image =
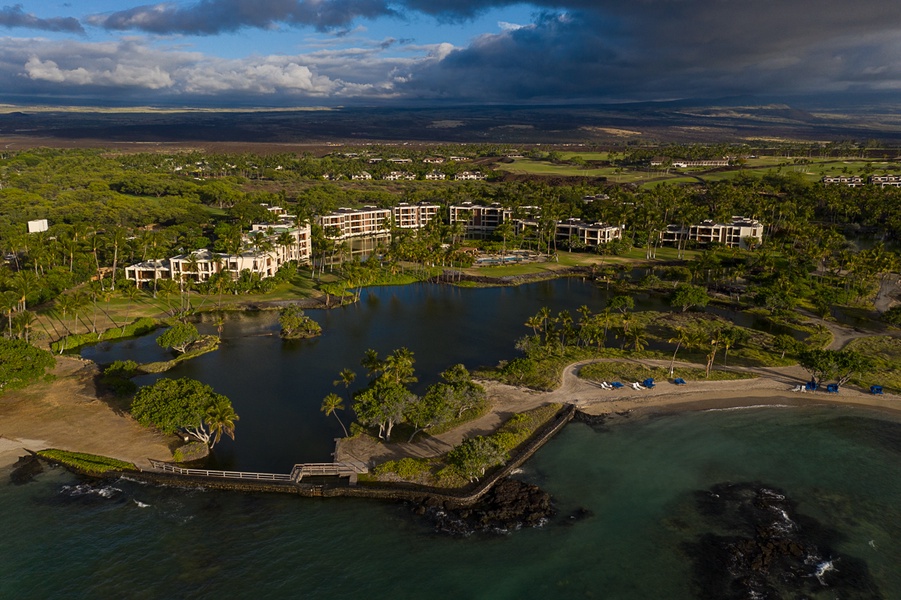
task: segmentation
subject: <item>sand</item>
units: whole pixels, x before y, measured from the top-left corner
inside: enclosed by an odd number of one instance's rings
[[[24,390],[7,393],[0,397],[0,468],[9,466],[30,450],[52,448],[96,454],[133,462],[141,468],[149,467],[148,458],[171,460],[171,447],[178,443],[178,439],[141,426],[122,411],[117,399],[99,396],[95,383],[98,370],[94,363],[78,358],[62,356],[57,358],[57,364],[54,370],[55,381],[38,383]]]
[[[679,411],[775,404],[795,406],[842,405],[879,410],[901,417],[901,397],[889,394],[877,396],[845,386],[838,394],[790,392],[792,388],[806,380],[806,373],[798,367],[751,369],[758,377],[752,380],[722,381],[693,381],[681,387],[662,380],[654,389],[634,390],[629,387],[611,391],[578,377],[577,372],[586,362],[573,364],[565,369],[560,387],[552,392],[543,392],[482,380],[492,405],[489,413],[456,429],[412,443],[397,438],[389,445],[365,435],[341,441],[336,451],[336,460],[376,463],[408,456],[427,457],[443,454],[468,437],[489,434],[515,413],[549,403],[572,403],[588,414],[639,415]],[[54,382],[36,384],[26,390],[8,393],[0,398],[0,468],[9,466],[29,450],[53,448],[98,454],[132,462],[143,468],[150,467],[147,459],[170,460],[172,448],[180,444],[180,440],[140,426],[125,413],[116,399],[99,396],[95,383],[97,368],[94,363],[73,357],[58,357]]]
[[[405,457],[431,457],[445,453],[466,438],[490,433],[513,414],[549,403],[574,403],[581,412],[594,415],[640,416],[690,410],[722,409],[763,405],[810,406],[841,405],[881,411],[896,418],[901,418],[901,397],[889,394],[879,395],[843,386],[837,394],[822,392],[791,392],[793,388],[809,379],[807,373],[799,367],[744,369],[757,375],[756,379],[721,381],[691,381],[683,386],[660,380],[653,389],[635,390],[628,386],[618,390],[604,390],[598,384],[578,378],[578,369],[596,360],[572,364],[564,370],[560,387],[550,392],[541,392],[491,381],[480,381],[486,390],[493,407],[488,414],[453,430],[412,443],[396,439],[388,445],[368,436],[360,436],[339,442],[336,454],[337,461],[354,461],[373,464]],[[640,361],[648,364],[669,366],[669,361]]]

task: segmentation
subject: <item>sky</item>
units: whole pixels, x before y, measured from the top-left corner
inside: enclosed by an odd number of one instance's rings
[[[901,92],[901,3],[877,0],[683,0],[363,0],[174,0],[146,4],[133,0],[25,0],[9,5],[0,0],[0,102],[7,104],[265,107],[446,103],[525,104],[650,101],[741,96],[846,95]]]

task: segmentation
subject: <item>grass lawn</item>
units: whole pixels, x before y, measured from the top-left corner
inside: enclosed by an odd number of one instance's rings
[[[596,382],[607,381],[620,381],[626,383],[641,382],[648,378],[653,378],[657,381],[667,381],[669,377],[669,369],[665,367],[650,366],[632,362],[610,361],[588,364],[581,368],[579,374],[581,378]],[[755,378],[756,375],[749,373],[719,370],[715,368],[711,370],[709,378],[705,377],[705,367],[686,367],[676,365],[673,377],[680,377],[688,381],[711,380],[711,381],[749,379]]]
[[[871,385],[882,385],[886,390],[895,393],[901,393],[901,343],[901,339],[889,336],[873,336],[852,340],[845,348],[856,351],[874,360],[874,369],[870,372],[852,378],[851,383],[868,390]]]

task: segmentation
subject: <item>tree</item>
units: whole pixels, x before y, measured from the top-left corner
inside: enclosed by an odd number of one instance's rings
[[[157,339],[157,343],[164,348],[170,348],[179,353],[184,353],[189,345],[199,339],[199,334],[196,328],[193,324],[179,322],[174,325]]]
[[[670,304],[675,308],[681,308],[681,312],[685,312],[692,307],[703,307],[707,305],[710,299],[705,288],[684,283],[678,285],[670,297]]]
[[[772,346],[775,351],[780,352],[780,358],[785,358],[786,353],[796,353],[801,345],[793,336],[786,334],[780,334],[773,337]]]
[[[320,409],[327,417],[333,415],[334,415],[343,429],[345,437],[349,435],[347,430],[336,411],[345,409],[345,406],[341,397],[334,393],[329,393],[323,400]]]
[[[380,377],[367,388],[355,393],[353,409],[361,423],[367,426],[379,428],[378,437],[390,443],[392,429],[397,423],[402,422],[405,409],[407,405],[416,400],[416,396],[407,390],[404,386],[393,383],[390,379]]]
[[[0,338],[0,395],[7,390],[23,388],[45,375],[46,370],[52,368],[55,364],[55,359],[51,353],[37,348],[22,340],[13,340]]]
[[[873,360],[853,350],[807,350],[800,353],[798,357],[799,365],[810,373],[812,381],[817,384],[828,379],[835,379],[838,385],[842,385],[852,378],[855,374],[867,372],[873,368]]]
[[[412,442],[417,433],[430,428],[439,426],[451,420],[454,416],[452,401],[448,396],[453,394],[453,387],[437,383],[435,386],[431,386],[425,395],[411,402],[405,407],[403,415],[406,422],[412,425],[414,429],[408,441]]]
[[[672,358],[669,373],[670,377],[672,377],[674,372],[674,365],[678,351],[682,345],[688,345],[691,341],[691,333],[684,327],[678,326],[675,330],[675,335],[668,340],[671,343],[675,343],[676,347]]]
[[[207,408],[204,416],[203,421],[212,436],[212,440],[209,447],[212,448],[219,442],[223,433],[227,435],[233,440],[235,439],[235,423],[239,418],[235,411],[229,399],[222,395],[217,394]]]
[[[280,337],[287,339],[305,338],[314,337],[321,334],[321,326],[311,318],[305,315],[302,309],[296,305],[289,305],[280,311],[279,320],[281,327]]]
[[[215,444],[223,432],[234,438],[235,421],[239,419],[232,409],[230,400],[225,396],[215,393],[211,387],[196,380],[188,378],[173,379],[163,378],[152,385],[143,387],[138,391],[131,405],[131,414],[143,426],[153,426],[168,434],[174,434],[182,431],[208,444]]]
[[[480,436],[465,440],[447,454],[446,458],[448,463],[463,477],[472,482],[476,481],[485,474],[487,469],[503,463],[507,457],[507,453],[489,438]]]

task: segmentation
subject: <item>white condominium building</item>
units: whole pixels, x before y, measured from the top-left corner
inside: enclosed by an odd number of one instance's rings
[[[762,243],[763,235],[763,226],[758,220],[734,215],[730,223],[716,223],[711,220],[706,220],[699,224],[695,224],[684,227],[677,224],[670,224],[665,231],[661,233],[662,242],[676,244],[683,240],[695,241],[700,244],[719,243],[731,247],[747,248],[746,239],[755,239]]]

